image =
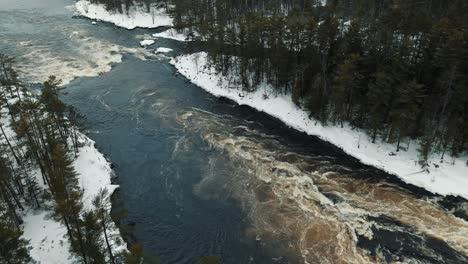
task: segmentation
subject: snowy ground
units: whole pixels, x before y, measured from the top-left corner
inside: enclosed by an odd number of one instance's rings
[[[440,155],[433,156],[429,161],[430,166],[429,172],[423,171],[418,164],[417,143],[412,141],[408,150],[397,152],[396,146],[383,142],[373,144],[365,132],[354,129],[346,125],[343,129],[339,126],[324,126],[308,117],[308,114],[293,103],[289,95],[273,96],[271,87],[264,83],[255,93],[244,93],[236,81],[236,77],[229,78],[217,73],[214,69],[207,67],[207,54],[202,52],[193,54],[180,56],[170,61],[175,66],[179,72],[195,84],[214,95],[231,99],[242,105],[247,105],[277,118],[289,126],[310,135],[314,135],[339,147],[352,156],[356,157],[364,163],[374,166],[396,175],[406,182],[426,189],[434,193],[445,195],[458,195],[468,199],[468,168],[465,164],[467,157],[457,158],[446,158],[444,162],[440,163]],[[394,156],[390,156],[391,151],[397,154]]]
[[[133,29],[137,27],[144,28],[156,28],[162,26],[172,26],[173,19],[168,16],[164,8],[152,7],[149,13],[144,6],[132,6],[127,13],[120,14],[122,13],[108,11],[103,5],[93,4],[85,0],[80,0],[75,4],[74,9],[81,15],[93,19],[109,22],[121,27],[129,29]]]
[[[51,217],[52,210],[42,209],[27,208],[23,216],[24,224],[23,223],[24,231],[23,238],[30,241],[30,254],[32,258],[40,264],[59,264],[76,263],[76,259],[70,255],[70,244],[65,226]],[[101,189],[107,189],[111,195],[119,186],[111,183],[112,170],[110,164],[100,152],[94,147],[94,142],[83,134],[78,133],[79,140],[82,146],[79,150],[78,156],[74,162],[74,167],[78,174],[79,185],[83,192],[83,209],[88,210],[93,209],[92,201]],[[109,231],[109,236],[113,245],[114,253],[125,250],[126,246],[121,240],[119,230],[112,222]],[[12,144],[17,144],[15,133],[9,125],[8,113],[6,108],[1,108],[2,118],[0,121],[3,126],[8,137]],[[39,170],[35,169],[31,173],[36,178],[39,185],[43,188],[48,188],[43,183]],[[14,103],[15,99],[9,99],[10,103]],[[0,142],[3,141],[3,137],[0,137]]]
[[[76,259],[72,257],[69,251],[70,247],[70,243],[67,236],[67,231],[64,225],[48,216],[48,212],[41,210],[33,211],[35,210],[30,209],[23,218],[24,222],[24,233],[23,238],[29,240],[30,246],[30,254],[32,258],[40,264],[58,264],[75,263]]]

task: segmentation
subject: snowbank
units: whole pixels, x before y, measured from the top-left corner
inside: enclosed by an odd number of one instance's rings
[[[279,119],[289,126],[310,135],[314,135],[339,147],[352,156],[357,158],[366,164],[374,166],[396,175],[406,182],[423,188],[431,192],[443,195],[458,195],[468,199],[468,167],[465,163],[467,157],[448,159],[441,163],[439,155],[431,157],[429,161],[430,167],[428,172],[422,170],[418,163],[417,143],[413,141],[407,151],[400,151],[394,156],[388,155],[396,150],[396,146],[383,142],[373,144],[365,132],[354,129],[346,125],[342,128],[338,126],[323,126],[314,120],[309,118],[307,113],[294,104],[289,95],[274,96],[270,94],[271,87],[264,83],[255,93],[243,93],[235,77],[226,77],[219,74],[212,68],[207,67],[207,54],[202,52],[193,54],[180,56],[170,61],[175,66],[179,72],[195,84],[214,95],[231,99],[242,105],[247,105],[256,109],[262,111]]]
[[[78,156],[74,162],[74,167],[78,174],[78,179],[79,185],[83,193],[82,201],[84,210],[90,210],[94,209],[92,202],[102,189],[106,189],[109,195],[107,198],[109,202],[107,210],[110,215],[111,206],[110,199],[115,190],[119,188],[119,185],[112,184],[111,179],[112,181],[113,172],[110,164],[106,159],[103,154],[99,152],[95,146],[95,142],[82,133],[78,132],[78,136],[79,140],[82,145],[79,149]],[[120,231],[114,222],[110,222],[107,231],[114,254],[126,250],[126,243],[124,243],[120,235]]]
[[[94,146],[95,142],[79,132],[80,143],[84,145],[79,150],[78,156],[74,162],[75,169],[79,175],[78,178],[80,187],[83,191],[83,205],[85,210],[89,210],[93,208],[92,201],[94,199],[101,189],[107,189],[110,194],[111,194],[120,186],[111,184],[112,171],[110,164],[105,158]]]
[[[164,8],[152,7],[149,13],[146,8],[141,6],[132,6],[127,13],[123,13],[108,11],[103,5],[97,4],[93,4],[86,0],[80,0],[75,5],[75,10],[81,15],[93,19],[101,20],[115,24],[115,25],[129,29],[133,29],[137,27],[144,28],[156,28],[162,26],[172,26],[173,22],[172,18],[168,16]]]
[[[169,29],[159,33],[152,34],[153,37],[164,38],[171,39],[179,41],[189,41],[189,35],[191,35],[194,37],[200,36],[195,32],[193,32],[186,30],[179,32],[176,30],[172,28],[170,29]]]

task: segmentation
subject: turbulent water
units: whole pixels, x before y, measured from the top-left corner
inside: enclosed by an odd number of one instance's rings
[[[228,196],[239,202],[248,214],[250,227],[246,230],[246,234],[264,242],[279,257],[286,253],[302,256],[304,261],[310,263],[370,263],[403,260],[413,263],[443,263],[462,263],[467,261],[468,247],[468,223],[441,208],[435,199],[421,198],[394,184],[372,179],[372,171],[355,170],[336,163],[333,157],[310,155],[298,152],[274,137],[251,129],[241,121],[234,127],[229,118],[197,110],[178,113],[178,120],[187,128],[198,130],[202,138],[216,152],[208,157],[201,182],[196,185],[195,192],[203,196],[208,193],[208,199],[213,192],[220,196]]]
[[[141,30],[129,31],[102,23],[93,26],[88,19],[72,19],[72,12],[65,7],[73,2],[64,0],[24,1],[0,0],[0,51],[14,55],[26,81],[42,82],[51,74],[57,75],[67,86],[62,99],[78,108],[85,116],[89,134],[97,143],[99,147],[114,163],[121,187],[117,202],[128,210],[128,215],[122,222],[122,226],[134,226],[130,240],[143,243],[147,254],[160,257],[162,263],[195,263],[200,256],[215,256],[223,263],[468,263],[468,203],[460,198],[435,196],[416,187],[404,184],[395,177],[362,164],[331,145],[288,128],[276,120],[246,107],[235,106],[231,101],[216,99],[177,75],[164,56],[155,56],[152,50],[139,48],[138,40],[158,30]],[[183,51],[183,44],[167,40],[157,40],[153,47],[171,47],[178,53]]]
[[[74,1],[41,0],[42,4],[29,0],[13,1],[1,0],[0,5],[4,10],[0,9],[1,20],[0,29],[0,46],[3,52],[16,57],[17,63],[16,67],[21,73],[23,78],[35,82],[44,82],[52,73],[62,80],[62,84],[67,84],[76,77],[89,76],[95,76],[111,70],[111,64],[122,62],[122,54],[130,54],[143,59],[151,54],[144,50],[136,47],[126,47],[117,41],[108,40],[105,35],[98,35],[92,30],[95,26],[87,21],[79,21],[70,18],[72,12],[67,10]]]

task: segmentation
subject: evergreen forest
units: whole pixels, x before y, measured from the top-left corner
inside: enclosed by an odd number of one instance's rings
[[[244,91],[254,91],[262,81],[269,83],[277,94],[290,94],[296,104],[309,112],[311,117],[324,124],[340,125],[344,123],[367,131],[373,142],[379,140],[395,144],[396,151],[406,148],[408,143],[416,140],[423,167],[429,155],[436,152],[442,161],[445,155],[459,156],[467,151],[468,129],[468,85],[468,32],[468,2],[461,0],[446,1],[442,0],[331,0],[327,1],[287,0],[259,0],[241,1],[219,0],[124,0],[92,0],[106,5],[108,9],[123,12],[132,5],[142,5],[148,8],[153,5],[164,7],[172,14],[177,29],[198,33],[188,35],[189,39],[202,43],[209,54],[210,65],[223,74],[238,74]],[[187,46],[189,53],[192,45]]]

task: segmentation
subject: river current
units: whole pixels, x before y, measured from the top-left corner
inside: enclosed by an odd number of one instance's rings
[[[239,106],[229,100],[213,97],[177,74],[164,55],[155,55],[153,50],[159,47],[174,48],[173,56],[184,52],[184,44],[171,40],[159,39],[148,50],[138,46],[141,39],[163,29],[138,29],[130,31],[105,23],[92,24],[90,20],[73,17],[73,12],[66,7],[74,3],[69,0],[0,0],[0,52],[15,56],[20,71],[26,82],[40,83],[53,73],[64,81],[63,100],[77,108],[85,117],[85,128],[100,150],[113,162],[120,186],[114,205],[127,209],[127,215],[121,222],[121,227],[132,226],[129,242],[142,242],[148,255],[159,257],[162,263],[196,263],[203,256],[214,256],[222,263],[468,263],[468,202],[460,198],[436,196],[416,187],[402,183],[394,176],[365,165],[328,143],[288,128],[275,119],[247,107]]]

